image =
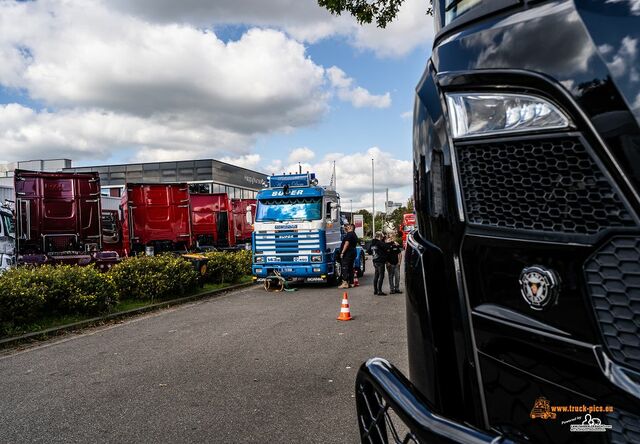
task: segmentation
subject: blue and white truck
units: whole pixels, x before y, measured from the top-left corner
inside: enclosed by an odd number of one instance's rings
[[[252,272],[256,279],[261,280],[277,275],[287,280],[335,283],[339,282],[340,270],[338,254],[344,232],[340,209],[340,200],[339,193],[330,187],[319,186],[314,173],[300,174],[273,175],[268,178],[265,189],[258,192],[256,213],[252,244],[253,259]],[[365,258],[362,249],[358,247],[356,270],[360,276],[364,271]]]

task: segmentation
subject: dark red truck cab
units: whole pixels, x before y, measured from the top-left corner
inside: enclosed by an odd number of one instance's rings
[[[16,200],[16,221],[17,227],[16,244],[19,264],[65,263],[83,265],[95,262],[118,260],[116,255],[102,253],[101,232],[100,186],[98,173],[35,172],[16,169],[14,177]]]
[[[128,183],[122,198],[122,247],[125,255],[133,255],[144,252],[151,254],[174,251],[187,251],[192,249],[191,215],[190,210],[190,198],[187,183],[163,184],[140,184]]]

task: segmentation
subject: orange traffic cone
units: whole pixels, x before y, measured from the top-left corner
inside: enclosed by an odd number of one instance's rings
[[[350,311],[348,299],[347,292],[344,292],[341,306],[340,313],[337,319],[337,320],[342,321],[347,321],[352,320],[352,318],[350,314]]]
[[[359,282],[357,273],[354,274],[353,285],[354,287],[358,287],[359,286]]]

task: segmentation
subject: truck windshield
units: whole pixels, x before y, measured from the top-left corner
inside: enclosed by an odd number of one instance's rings
[[[444,2],[445,18],[445,24],[449,23],[464,13],[468,11],[474,7],[482,3],[482,0],[447,0]]]
[[[4,227],[7,234],[12,237],[15,237],[15,229],[13,221],[13,219],[10,215],[6,214],[2,213],[4,214],[0,214],[0,222]]]
[[[256,222],[281,221],[304,220],[319,220],[322,216],[322,197],[310,197],[308,198],[265,199],[258,202],[256,217]]]

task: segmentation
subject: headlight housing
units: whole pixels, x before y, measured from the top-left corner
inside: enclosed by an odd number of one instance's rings
[[[264,261],[264,257],[262,256],[256,256],[255,259],[255,263],[263,263]]]
[[[456,139],[468,137],[531,131],[568,128],[571,120],[556,106],[547,100],[536,96],[530,95],[502,93],[447,93],[446,98],[450,117],[452,137]]]
[[[311,256],[311,262],[322,262],[322,256]]]

